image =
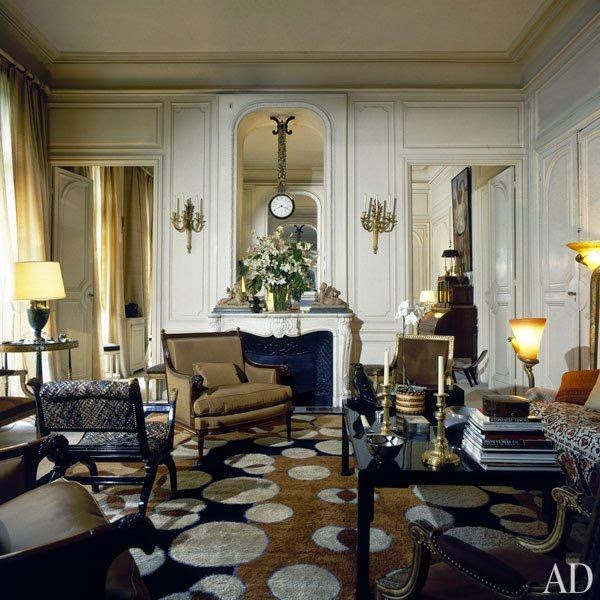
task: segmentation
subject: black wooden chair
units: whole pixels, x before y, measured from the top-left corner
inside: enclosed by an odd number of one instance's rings
[[[460,359],[455,359],[452,372],[452,376],[454,383],[457,383],[456,372],[462,372],[465,376],[469,383],[470,387],[473,387],[478,384],[477,368],[487,355],[488,351],[484,349],[474,361],[467,361]]]
[[[496,598],[518,599],[533,598],[563,598],[565,589],[571,591],[571,578],[573,571],[578,581],[573,581],[574,597],[590,600],[600,598],[600,495],[595,498],[595,505],[588,523],[586,537],[578,563],[586,564],[587,568],[579,567],[574,572],[569,564],[553,555],[536,553],[516,545],[493,549],[488,552],[481,550],[434,527],[427,521],[416,521],[409,526],[413,541],[413,561],[411,567],[393,572],[377,582],[376,600],[420,598],[430,600],[444,600],[448,598],[461,598],[467,600],[492,600]],[[437,563],[432,565],[432,555],[436,557]]]
[[[145,514],[159,464],[165,464],[169,472],[172,494],[177,492],[177,478],[176,469],[171,453],[173,446],[176,392],[169,405],[143,405],[138,381],[58,381],[41,384],[36,378],[29,382],[35,393],[39,429],[42,436],[58,432],[83,432],[80,442],[69,446],[67,461],[56,465],[53,478],[63,477],[68,467],[78,462],[87,466],[91,476],[72,476],[66,477],[89,486],[96,492],[99,484],[120,485],[142,485],[138,512]],[[97,462],[133,462],[138,461],[144,463],[145,477],[98,475]],[[168,413],[167,421],[148,421],[144,416],[149,413]]]

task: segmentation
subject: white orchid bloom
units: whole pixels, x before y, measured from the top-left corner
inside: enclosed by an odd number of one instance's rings
[[[399,304],[395,318],[398,320],[398,319],[405,318],[409,313],[410,309],[410,305],[408,300],[404,300]]]
[[[417,325],[419,321],[419,317],[413,312],[409,312],[407,316],[405,318],[405,324],[409,326],[413,325]]]

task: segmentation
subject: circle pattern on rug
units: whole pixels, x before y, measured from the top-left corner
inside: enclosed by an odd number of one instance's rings
[[[231,467],[241,469],[245,472],[251,474],[260,475],[269,473],[275,470],[275,466],[272,466],[275,460],[273,457],[265,454],[255,453],[251,453],[249,454],[237,454],[225,460],[224,463]]]
[[[439,508],[425,505],[420,505],[408,509],[405,513],[405,517],[410,523],[419,520],[424,520],[430,523],[437,528],[448,528],[454,524],[454,517],[449,513]]]
[[[341,552],[356,549],[357,541],[357,533],[355,529],[330,525],[315,530],[311,537],[317,545],[332,551]],[[378,528],[370,528],[370,544],[369,549],[370,553],[383,551],[391,545],[392,537],[382,530]]]
[[[266,503],[262,504],[258,504],[248,509],[245,513],[245,518],[252,521],[262,523],[272,523],[284,521],[292,516],[294,512],[291,508],[285,505],[277,503]]]
[[[203,494],[205,499],[225,504],[251,504],[268,500],[277,495],[280,491],[280,486],[269,480],[250,477],[237,477],[216,481],[204,489]]]
[[[298,564],[285,567],[275,572],[268,580],[268,586],[274,596],[279,600],[304,600],[308,599],[315,600],[332,600],[338,597],[341,587],[337,578],[329,571],[316,565],[308,564]]]
[[[141,575],[144,577],[152,573],[162,566],[166,558],[164,551],[158,547],[149,555],[146,555],[140,548],[131,548],[130,552],[134,560],[137,565]]]
[[[445,533],[483,550],[489,550],[495,548],[515,546],[517,543],[514,537],[507,533],[497,530],[485,527],[477,526],[462,526],[449,529]]]
[[[314,457],[318,453],[311,449],[303,448],[288,448],[283,450],[282,450],[281,454],[287,458],[300,459],[304,459]]]
[[[513,487],[509,486],[479,486],[484,490],[490,492],[499,494],[512,495],[522,493],[521,491]]]
[[[342,429],[340,428],[336,428],[324,427],[319,430],[320,434],[327,437],[340,438],[342,437]]]
[[[190,470],[179,470],[177,473],[177,486],[179,491],[194,490],[199,488],[207,484],[212,480],[212,476],[204,471]],[[170,491],[170,479],[167,477],[161,487]]]
[[[324,479],[330,476],[331,472],[328,468],[315,465],[308,465],[306,466],[300,466],[291,468],[288,472],[288,475],[293,478],[299,480],[319,480]]]
[[[265,550],[268,544],[268,538],[264,531],[255,526],[244,523],[219,521],[199,525],[180,533],[172,542],[169,552],[171,558],[187,565],[198,567],[218,567],[231,566],[249,562],[260,556]]]
[[[455,508],[472,508],[484,506],[489,502],[489,496],[482,490],[476,487],[470,486],[413,486],[413,492],[416,497],[430,504]]]
[[[315,415],[305,414],[299,414],[293,416],[293,421],[305,421],[309,422],[314,421],[316,417]]]
[[[320,491],[317,495],[321,500],[335,504],[357,504],[357,488],[347,488],[343,489],[337,488],[327,488]]]
[[[321,452],[325,453],[325,454],[341,456],[342,452],[342,444],[341,440],[327,440],[316,443],[315,448]],[[350,454],[354,453],[353,452],[351,446],[350,448]]]
[[[245,584],[238,578],[230,575],[209,575],[198,582],[189,590],[192,592],[198,592],[208,594],[217,600],[239,600],[245,592],[246,588]]]
[[[284,447],[292,445],[293,442],[283,438],[279,437],[266,437],[264,438],[259,438],[253,441],[254,443],[260,446],[275,447]]]
[[[500,524],[511,532],[538,537],[547,535],[548,529],[546,524],[540,520],[534,511],[524,506],[515,504],[501,503],[490,507],[490,512],[500,518]]]
[[[154,507],[154,511],[150,518],[156,527],[160,529],[182,529],[197,522],[199,518],[199,513],[206,508],[206,504],[202,500],[190,498],[178,498],[162,502]]]
[[[294,439],[300,439],[298,440],[307,439],[311,439],[317,436],[318,432],[312,429],[301,429],[303,430],[292,431],[291,437]]]

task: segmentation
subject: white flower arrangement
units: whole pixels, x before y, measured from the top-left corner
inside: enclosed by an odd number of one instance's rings
[[[310,270],[316,266],[316,259],[317,253],[311,249],[312,245],[306,242],[287,240],[282,238],[283,227],[279,226],[272,235],[257,237],[257,241],[248,250],[248,255],[243,261],[243,266],[249,289],[255,294],[264,287],[271,288],[278,286],[287,286],[293,293],[300,294],[309,289],[313,283],[310,277]]]

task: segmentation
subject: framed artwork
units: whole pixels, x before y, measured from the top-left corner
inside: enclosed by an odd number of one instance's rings
[[[451,180],[452,194],[452,205],[454,249],[458,251],[459,256],[456,259],[459,273],[463,273],[472,271],[472,237],[471,214],[471,167],[467,167]]]

